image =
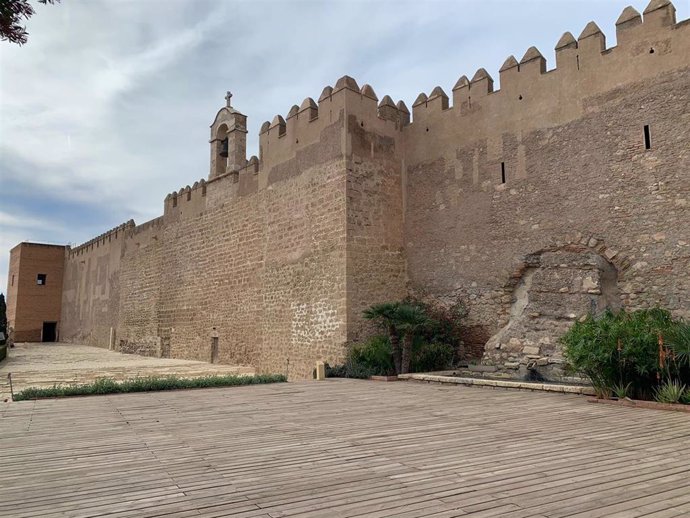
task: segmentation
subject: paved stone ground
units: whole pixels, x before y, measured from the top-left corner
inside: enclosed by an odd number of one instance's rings
[[[403,382],[391,383],[345,380],[108,396],[0,404],[0,517],[217,517],[252,518],[319,517],[495,517],[514,518],[599,517],[614,518],[690,516],[690,417],[685,414],[588,404],[583,396]]]
[[[175,375],[182,377],[191,377],[215,374],[254,374],[253,368],[186,360],[154,358],[116,352],[102,348],[80,345],[57,343],[21,343],[8,350],[8,358],[0,364],[0,402],[10,395],[7,373],[11,373],[15,393],[27,387],[51,387],[55,384],[90,383],[100,376],[120,380],[143,376],[156,376]]]

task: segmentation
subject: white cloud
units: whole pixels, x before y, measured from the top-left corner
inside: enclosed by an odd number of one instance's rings
[[[29,216],[27,217],[22,217],[12,214],[0,210],[0,228],[5,229],[51,229],[55,230],[61,227],[49,220]]]

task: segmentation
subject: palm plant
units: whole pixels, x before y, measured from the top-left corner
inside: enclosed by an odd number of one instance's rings
[[[403,335],[402,349],[401,368],[400,373],[404,374],[410,371],[411,358],[414,339],[419,333],[429,325],[430,321],[422,308],[416,305],[406,304],[399,304],[395,313],[395,323],[396,327]]]
[[[393,360],[394,367],[396,375],[401,373],[402,365],[402,357],[400,341],[400,332],[397,327],[397,313],[400,303],[392,303],[388,302],[374,305],[364,311],[364,317],[370,320],[378,321],[387,331],[389,338]]]
[[[667,332],[666,339],[666,344],[673,353],[676,361],[682,366],[690,367],[690,323],[682,322],[678,322],[671,330]]]

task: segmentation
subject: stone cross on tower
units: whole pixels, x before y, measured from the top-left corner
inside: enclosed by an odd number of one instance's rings
[[[227,107],[231,107],[231,103],[232,93],[229,91],[227,91],[225,96]]]

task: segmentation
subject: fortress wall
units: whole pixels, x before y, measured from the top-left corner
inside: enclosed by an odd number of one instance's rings
[[[316,360],[341,361],[345,350],[345,163],[342,153],[344,118],[341,112],[335,122],[322,130],[317,143],[297,149],[294,157],[259,172],[254,160],[238,173],[229,173],[185,187],[165,198],[163,217],[131,230],[123,249],[121,272],[120,322],[118,329],[118,347],[128,352],[211,361],[213,338],[218,340],[220,362],[251,365],[264,372],[285,372],[290,358],[290,377],[309,377]],[[265,188],[258,190],[260,173],[264,175]]]
[[[318,136],[302,133],[318,127],[306,120],[294,125],[295,132],[286,134],[296,142],[281,162],[264,152],[258,177],[263,234],[263,290],[262,295],[263,317],[261,321],[263,341],[260,351],[260,367],[277,372],[289,371],[290,377],[309,378],[315,362],[320,359],[334,363],[343,359],[346,339],[345,264],[346,257],[345,192],[346,174],[343,145],[345,129],[345,94],[343,90],[335,96],[339,110],[331,117],[321,119]]]
[[[79,246],[68,250],[65,260],[62,295],[62,313],[60,331],[60,340],[103,347],[109,347],[111,328],[117,328],[120,291],[120,262],[126,235],[135,226],[132,220],[115,228]]]
[[[162,351],[162,342],[159,331],[160,325],[159,318],[161,301],[165,296],[162,283],[162,259],[165,252],[164,219],[159,217],[130,230],[124,243],[121,261],[119,319],[118,323],[115,349],[124,352],[155,356],[160,356]]]
[[[617,268],[621,303],[632,309],[662,305],[687,318],[690,314],[690,286],[686,272],[690,271],[690,242],[687,223],[690,218],[690,145],[690,69],[666,73],[653,81],[638,81],[584,100],[586,115],[566,124],[522,133],[522,142],[505,135],[503,149],[505,155],[524,162],[525,177],[508,179],[505,185],[478,183],[472,169],[487,177],[497,163],[488,157],[489,139],[474,140],[454,149],[455,156],[415,165],[409,169],[407,222],[409,270],[413,286],[441,296],[459,295],[470,305],[470,324],[478,326],[472,330],[484,341],[509,321],[511,306],[516,300],[512,282],[523,274],[522,258],[527,254],[574,243],[589,245]],[[652,133],[652,150],[644,150],[642,126],[649,123]],[[557,291],[567,294],[573,288],[564,278]]]
[[[345,185],[346,179],[345,162],[341,156],[303,170],[300,174],[272,184],[272,188],[261,191],[265,206],[263,227],[265,231],[263,245],[264,252],[263,303],[264,311],[262,323],[263,344],[261,365],[267,365],[281,373],[289,357],[291,377],[309,378],[316,360],[332,362],[342,361],[345,352],[346,330],[346,272]],[[333,137],[341,138],[336,132]]]
[[[679,315],[689,315],[690,287],[687,282],[689,237],[684,222],[688,220],[690,115],[688,56],[690,52],[690,23],[675,24],[659,12],[646,15],[643,23],[618,29],[618,46],[601,53],[601,38],[595,34],[557,52],[558,68],[545,74],[540,63],[502,72],[500,91],[488,93],[485,79],[479,96],[475,82],[454,92],[454,106],[443,111],[441,95],[413,107],[414,122],[405,129],[407,173],[406,233],[409,276],[413,290],[443,297],[460,296],[470,307],[466,340],[480,354],[483,343],[510,321],[516,298],[515,285],[523,281],[525,255],[580,240],[594,244],[598,254],[617,264],[620,301],[631,308],[663,304]],[[652,150],[644,150],[643,125],[651,126]],[[501,161],[506,169],[506,184],[501,184]],[[566,281],[558,290],[569,291]],[[562,304],[554,298],[550,306]]]
[[[406,294],[406,264],[403,231],[403,194],[402,189],[403,127],[395,112],[388,118],[382,118],[375,99],[352,94],[348,102],[348,130],[347,223],[347,283],[348,305],[348,341],[353,342],[362,341],[374,332],[381,333],[371,323],[363,318],[362,312],[373,304],[403,299]]]
[[[505,366],[547,353],[555,357],[555,337],[585,309],[615,303],[634,308],[663,304],[682,316],[689,316],[689,206],[690,22],[676,23],[672,5],[654,0],[644,18],[628,7],[617,24],[617,46],[606,50],[604,34],[590,23],[577,40],[567,33],[557,45],[555,70],[547,71],[545,59],[532,47],[520,62],[510,57],[501,69],[501,89],[493,92],[493,82],[485,70],[457,82],[450,98],[438,87],[413,103],[413,123],[405,106],[385,96],[380,102],[372,88],[346,76],[324,89],[317,103],[310,97],[261,127],[259,159],[244,160],[244,116],[228,105],[219,112],[212,128],[212,175],[165,197],[163,216],[135,228],[133,223],[71,251],[67,260],[63,300],[63,336],[101,345],[109,342],[105,331],[116,327],[116,348],[130,352],[210,361],[213,342],[218,341],[218,361],[254,365],[260,371],[289,372],[292,378],[309,377],[315,360],[342,361],[348,343],[364,339],[375,330],[362,317],[362,310],[374,303],[402,298],[410,290],[418,294],[464,301],[470,309],[464,341],[471,350],[487,362]],[[235,128],[225,169],[219,169],[220,143],[213,128],[224,123]],[[651,127],[651,150],[644,149],[643,125]]]
[[[164,214],[168,220],[175,220],[187,218],[196,218],[204,209],[220,204],[226,204],[228,200],[256,193],[258,189],[258,179],[259,165],[257,157],[252,157],[245,167],[238,171],[228,172],[222,175],[213,177],[209,180],[202,179],[195,182],[192,186],[188,185],[166,196],[164,202]]]
[[[219,362],[252,365],[258,360],[253,345],[261,343],[261,334],[257,327],[261,319],[261,270],[263,255],[261,244],[261,212],[256,194],[235,198],[237,184],[230,182],[209,183],[204,206],[192,214],[166,214],[164,221],[164,247],[161,255],[160,270],[161,296],[158,319],[162,338],[169,346],[170,356],[210,361],[212,338],[217,336],[219,344]],[[228,188],[225,203],[219,203],[223,187]]]

